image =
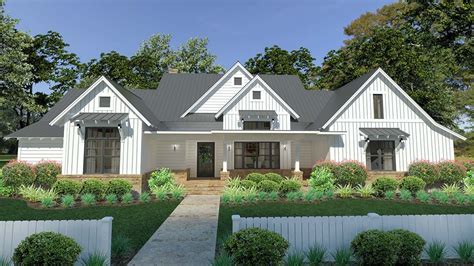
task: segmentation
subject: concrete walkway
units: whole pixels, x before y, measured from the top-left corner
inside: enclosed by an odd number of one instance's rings
[[[135,256],[128,265],[140,266],[145,265],[208,265],[214,260],[217,232],[218,218],[220,197],[217,195],[189,195],[182,201],[172,213],[152,236]]]

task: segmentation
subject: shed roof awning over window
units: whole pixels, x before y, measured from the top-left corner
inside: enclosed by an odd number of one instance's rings
[[[239,110],[239,114],[241,119],[244,119],[244,121],[270,121],[277,118],[277,114],[275,111],[271,110]]]
[[[71,117],[71,121],[121,121],[128,117],[128,113],[80,113],[72,118]]]
[[[361,128],[358,130],[360,130],[362,134],[370,139],[374,139],[393,138],[399,138],[401,137],[406,138],[410,136],[409,134],[403,131],[398,128]]]

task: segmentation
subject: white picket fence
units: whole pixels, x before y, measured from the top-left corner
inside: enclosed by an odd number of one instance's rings
[[[447,257],[455,257],[457,256],[452,247],[456,246],[461,241],[467,240],[474,244],[474,215],[395,215],[381,216],[374,213],[370,213],[366,216],[346,216],[314,217],[251,217],[245,218],[238,215],[232,215],[232,231],[236,232],[243,229],[254,227],[265,229],[275,232],[283,236],[290,244],[289,252],[296,251],[305,251],[316,243],[325,247],[329,254],[342,247],[349,247],[351,242],[356,235],[360,232],[372,229],[388,230],[397,229],[405,229],[417,233],[428,243],[435,241],[443,241],[446,245]]]
[[[78,260],[80,262],[81,258],[85,258],[90,254],[97,252],[106,256],[110,265],[112,230],[112,217],[104,217],[103,219],[97,220],[73,220],[19,221],[0,221],[0,257],[10,259],[19,243],[27,237],[33,234],[41,232],[57,232],[72,238],[82,247],[82,251]]]

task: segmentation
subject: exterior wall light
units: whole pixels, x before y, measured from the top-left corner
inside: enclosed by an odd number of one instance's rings
[[[80,123],[78,123],[77,122],[76,127],[80,129],[81,127]]]
[[[117,125],[118,129],[121,129],[122,127],[122,125],[120,123]]]
[[[173,145],[173,150],[176,151],[177,149],[177,145],[175,145],[177,144]]]

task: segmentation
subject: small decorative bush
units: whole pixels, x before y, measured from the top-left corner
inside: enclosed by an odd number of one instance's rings
[[[10,197],[13,193],[14,191],[13,187],[5,185],[5,184],[2,177],[0,175],[0,197]],[[0,170],[1,172],[1,168]]]
[[[68,208],[72,207],[74,204],[74,196],[70,195],[64,195],[61,199],[61,204],[63,207]]]
[[[448,184],[452,184],[461,182],[466,175],[466,169],[462,164],[452,161],[444,161],[446,162],[441,162],[438,164],[439,174],[439,178],[440,182]]]
[[[343,162],[339,164],[335,169],[335,173],[336,183],[343,186],[349,184],[353,186],[364,185],[365,182],[368,176],[368,173],[366,167],[360,163],[356,161],[346,161],[348,162]]]
[[[450,185],[446,184],[442,187],[442,191],[448,195],[450,197],[454,195],[455,194],[460,192],[460,189],[457,184],[454,184]]]
[[[467,186],[474,186],[474,170],[470,170],[466,172],[466,176],[463,180],[464,185]]]
[[[150,190],[154,189],[154,188],[162,186],[169,183],[174,183],[174,180],[170,169],[168,168],[162,168],[158,170],[151,173],[150,178],[148,181],[148,183]]]
[[[384,194],[384,198],[388,200],[392,200],[394,199],[396,194],[395,191],[386,191]]]
[[[290,192],[296,192],[300,190],[302,186],[302,184],[296,179],[285,179],[287,180],[283,180],[280,184],[279,190],[280,194],[285,195]]]
[[[470,242],[466,241],[463,241],[459,243],[458,244],[454,249],[462,262],[465,263],[472,263],[474,260],[474,244]]]
[[[123,195],[132,191],[132,185],[129,181],[122,179],[114,179],[109,181],[107,191],[108,194],[115,194],[119,197]]]
[[[103,266],[107,265],[108,260],[107,256],[102,254],[98,252],[93,252],[95,253],[89,254],[86,258],[82,258],[82,264],[85,266]]]
[[[120,235],[114,235],[112,239],[111,251],[112,259],[112,260],[116,260],[119,261],[126,257],[129,253],[130,253],[131,249],[130,239],[128,237],[118,234]]]
[[[445,259],[446,253],[445,247],[446,247],[444,243],[439,241],[436,241],[429,243],[427,247],[426,246],[425,251],[428,256],[431,263],[441,263]]]
[[[357,189],[358,194],[359,192],[360,197],[365,198],[371,198],[376,192],[374,188],[373,188],[371,184],[366,184],[365,186],[359,185]]]
[[[113,194],[109,194],[105,196],[105,198],[106,202],[110,204],[113,204],[117,203],[118,197],[117,199],[117,195]]]
[[[310,265],[323,265],[321,264],[325,261],[327,249],[324,247],[317,244],[314,244],[316,245],[310,247],[306,253],[306,257]]]
[[[259,191],[267,192],[278,191],[280,186],[277,182],[269,180],[264,180],[257,184],[257,187]],[[249,181],[248,179],[247,181]]]
[[[61,174],[61,166],[62,165],[57,162],[53,161],[42,161],[35,165],[36,178],[35,183],[39,186],[43,187],[44,188],[51,188],[56,181],[59,174]]]
[[[260,191],[259,193],[258,191],[258,195],[257,197],[259,201],[264,201],[268,199],[268,193],[266,192]]]
[[[402,179],[400,183],[400,187],[401,189],[405,189],[413,193],[416,193],[417,191],[424,190],[426,185],[426,182],[422,179],[418,177],[414,176],[407,176]]]
[[[234,177],[236,178],[231,178],[227,179],[226,183],[226,187],[235,188],[241,187],[241,183],[240,185],[241,179],[238,177]]]
[[[279,200],[278,199],[279,197],[278,192],[269,192],[267,196],[268,200],[273,201]]]
[[[453,198],[456,204],[461,204],[459,205],[465,204],[468,200],[468,199],[467,195],[466,195],[462,193],[458,192],[458,193],[453,194],[452,198]]]
[[[286,196],[289,201],[298,201],[303,199],[304,195],[304,193],[300,191],[295,191],[291,192],[288,192],[286,195]]]
[[[245,180],[250,180],[256,183],[258,183],[266,179],[265,176],[265,175],[258,173],[250,173],[246,176]]]
[[[433,198],[439,203],[446,204],[450,202],[450,198],[449,198],[448,194],[442,191],[433,191],[432,194]]]
[[[225,251],[233,258],[235,263],[241,265],[277,265],[281,263],[289,246],[288,241],[278,234],[270,231],[257,228],[249,228],[233,234],[225,241],[224,246]]]
[[[406,201],[411,201],[413,197],[412,196],[412,192],[409,192],[411,191],[405,189],[401,189],[400,192],[399,196],[401,200]]]
[[[399,251],[402,244],[400,238],[393,234],[378,230],[368,230],[357,235],[351,242],[351,247],[358,259],[365,265],[394,265],[397,261]]]
[[[81,247],[71,238],[58,233],[50,232],[43,232],[41,233],[33,234],[23,240],[14,251],[13,258],[15,265],[72,265],[76,262],[81,251]]]
[[[280,182],[284,180],[284,178],[280,175],[276,173],[266,173],[265,175],[265,179],[268,180],[274,181],[275,182],[279,184]]]
[[[140,194],[139,198],[140,202],[146,203],[150,201],[150,197],[149,193],[145,192],[144,192]]]
[[[25,162],[17,161],[11,161],[2,168],[3,174],[3,181],[6,186],[10,186],[16,189],[23,185],[25,186],[29,186],[33,184],[35,180],[35,174],[32,165]]]
[[[331,253],[332,258],[334,259],[335,265],[340,266],[344,266],[349,265],[350,262],[352,257],[352,252],[350,248],[348,248],[340,247],[339,249],[338,247],[334,253]]]
[[[134,199],[133,195],[130,193],[125,193],[121,198],[122,203],[128,204],[132,202]]]
[[[45,198],[52,198],[53,200],[58,197],[57,196],[56,192],[52,189],[46,190],[40,187],[35,187],[34,185],[26,186],[22,185],[18,190],[18,194],[20,194],[23,198],[33,202],[40,202]]]
[[[326,167],[317,167],[311,174],[308,183],[311,188],[318,191],[324,191],[322,192],[332,189],[334,189],[334,174],[332,173],[330,168]]]
[[[257,187],[257,183],[255,181],[246,179],[241,181],[240,182],[240,186],[243,188],[248,189],[253,187]]]
[[[401,242],[397,256],[397,265],[418,265],[420,261],[423,248],[425,244],[425,240],[416,233],[401,229],[398,229],[387,232],[396,236]]]
[[[328,199],[333,199],[334,197],[334,192],[333,190],[329,190],[325,192],[324,191],[324,196]]]
[[[314,165],[312,170],[313,172],[319,168],[326,168],[330,170],[334,175],[335,171],[335,170],[338,165],[338,163],[337,162],[325,160],[326,161],[319,161]]]
[[[258,192],[256,188],[255,187],[251,187],[251,188],[243,190],[243,194],[244,198],[247,202],[254,202],[256,201],[258,196]]]
[[[40,202],[42,207],[45,208],[50,208],[54,206],[55,204],[54,198],[50,197],[46,197],[42,198]]]
[[[426,192],[422,190],[416,193],[416,199],[417,199],[421,202],[426,203],[431,201],[431,199],[430,195]]]
[[[58,195],[70,195],[75,196],[79,194],[82,188],[82,184],[78,182],[71,180],[66,179],[62,179],[57,181],[56,181],[53,186],[54,192],[55,190]]]
[[[86,205],[87,206],[95,205],[96,201],[95,195],[90,193],[85,194],[81,195],[81,200],[82,204]]]
[[[342,198],[350,198],[354,192],[354,190],[350,184],[348,184],[344,186],[340,185],[339,184],[335,191],[335,194]]]
[[[96,196],[96,198],[101,199],[103,198],[107,190],[107,185],[105,182],[95,179],[87,179],[89,180],[84,180],[83,185],[81,192],[83,194],[92,194]]]
[[[372,185],[378,195],[383,195],[385,192],[390,191],[396,191],[398,187],[398,182],[395,178],[389,177],[380,177],[376,179]]]
[[[439,174],[438,170],[435,164],[433,164],[427,161],[418,161],[411,163],[409,166],[408,175],[410,176],[414,176],[418,177],[422,179],[426,182],[427,185],[432,185],[438,180]]]
[[[305,259],[305,254],[302,252],[298,251],[294,251],[289,254],[288,255],[286,261],[286,265],[291,266],[303,266],[305,265],[304,261]]]

